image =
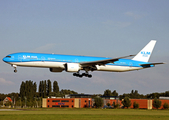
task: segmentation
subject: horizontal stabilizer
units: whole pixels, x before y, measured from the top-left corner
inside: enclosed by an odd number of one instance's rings
[[[139,64],[142,66],[146,66],[155,65],[162,64],[166,64],[163,62],[159,63],[153,63],[143,64]]]

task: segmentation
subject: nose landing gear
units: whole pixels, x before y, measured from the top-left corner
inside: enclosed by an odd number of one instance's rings
[[[14,72],[16,73],[17,71],[15,68]]]
[[[14,71],[16,74],[17,70],[16,68],[18,67],[15,65],[11,65],[15,70]]]

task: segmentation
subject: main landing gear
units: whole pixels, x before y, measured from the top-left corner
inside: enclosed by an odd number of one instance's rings
[[[93,76],[90,74],[88,74],[88,72],[80,74],[79,71],[77,73],[73,73],[73,77],[74,76],[82,78],[84,76],[90,78]]]

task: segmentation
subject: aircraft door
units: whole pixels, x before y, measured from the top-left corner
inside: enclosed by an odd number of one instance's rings
[[[131,61],[129,64],[129,70],[132,70],[133,63]]]
[[[42,63],[43,62],[45,61],[45,57],[43,55],[41,58]]]
[[[133,66],[132,62],[130,62],[129,65],[131,68]]]
[[[79,62],[79,61],[76,57],[75,62]]]
[[[18,59],[21,63],[22,61],[22,56],[20,55],[19,54]]]

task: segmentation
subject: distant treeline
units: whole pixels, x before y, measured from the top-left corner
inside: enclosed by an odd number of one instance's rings
[[[50,80],[46,80],[40,81],[38,89],[38,93],[37,90],[37,83],[30,80],[28,81],[22,81],[21,85],[20,86],[20,92],[18,93],[12,93],[6,94],[0,93],[0,99],[1,103],[0,103],[2,106],[2,102],[5,98],[6,97],[12,97],[10,98],[14,101],[13,104],[20,106],[41,106],[41,98],[45,98],[53,96],[58,97],[62,97],[67,94],[77,94],[79,93],[72,90],[66,89],[59,90],[58,82],[56,81],[53,82],[53,86],[52,88],[52,84]],[[125,98],[126,97],[138,99],[142,98],[143,99],[151,99],[158,98],[161,96],[169,97],[169,91],[168,91],[161,93],[153,93],[144,95],[138,93],[138,90],[131,90],[131,93],[125,93],[122,95],[118,95],[118,94],[115,89],[112,93],[110,89],[106,89],[103,94],[95,94],[92,96],[93,98],[96,96],[119,96],[120,98],[120,100]]]
[[[59,89],[58,82],[56,81],[53,82],[53,90],[52,88],[52,84],[50,80],[48,80],[40,81],[38,89],[38,93],[37,90],[37,83],[30,80],[28,81],[22,81],[21,85],[20,86],[20,93],[14,93],[4,94],[0,93],[0,103],[2,106],[3,102],[2,102],[5,98],[6,97],[11,97],[12,101],[13,99],[13,104],[17,105],[18,106],[28,106],[32,107],[32,106],[36,107],[37,106],[41,106],[41,99],[43,98],[52,97],[50,96],[62,97],[66,95],[64,94],[79,94],[76,92],[71,90],[63,89],[59,91]]]
[[[124,93],[123,95],[119,95],[120,99],[120,100],[126,98],[124,97],[128,97],[132,99],[152,99],[157,98],[157,99],[161,96],[165,97],[169,97],[169,91],[164,92],[160,93],[154,92],[156,93],[145,94],[147,95],[140,94],[139,95],[138,90],[131,90],[131,93]],[[107,89],[106,91],[105,89],[103,96],[118,96],[118,94],[115,89],[112,93],[111,90]]]

